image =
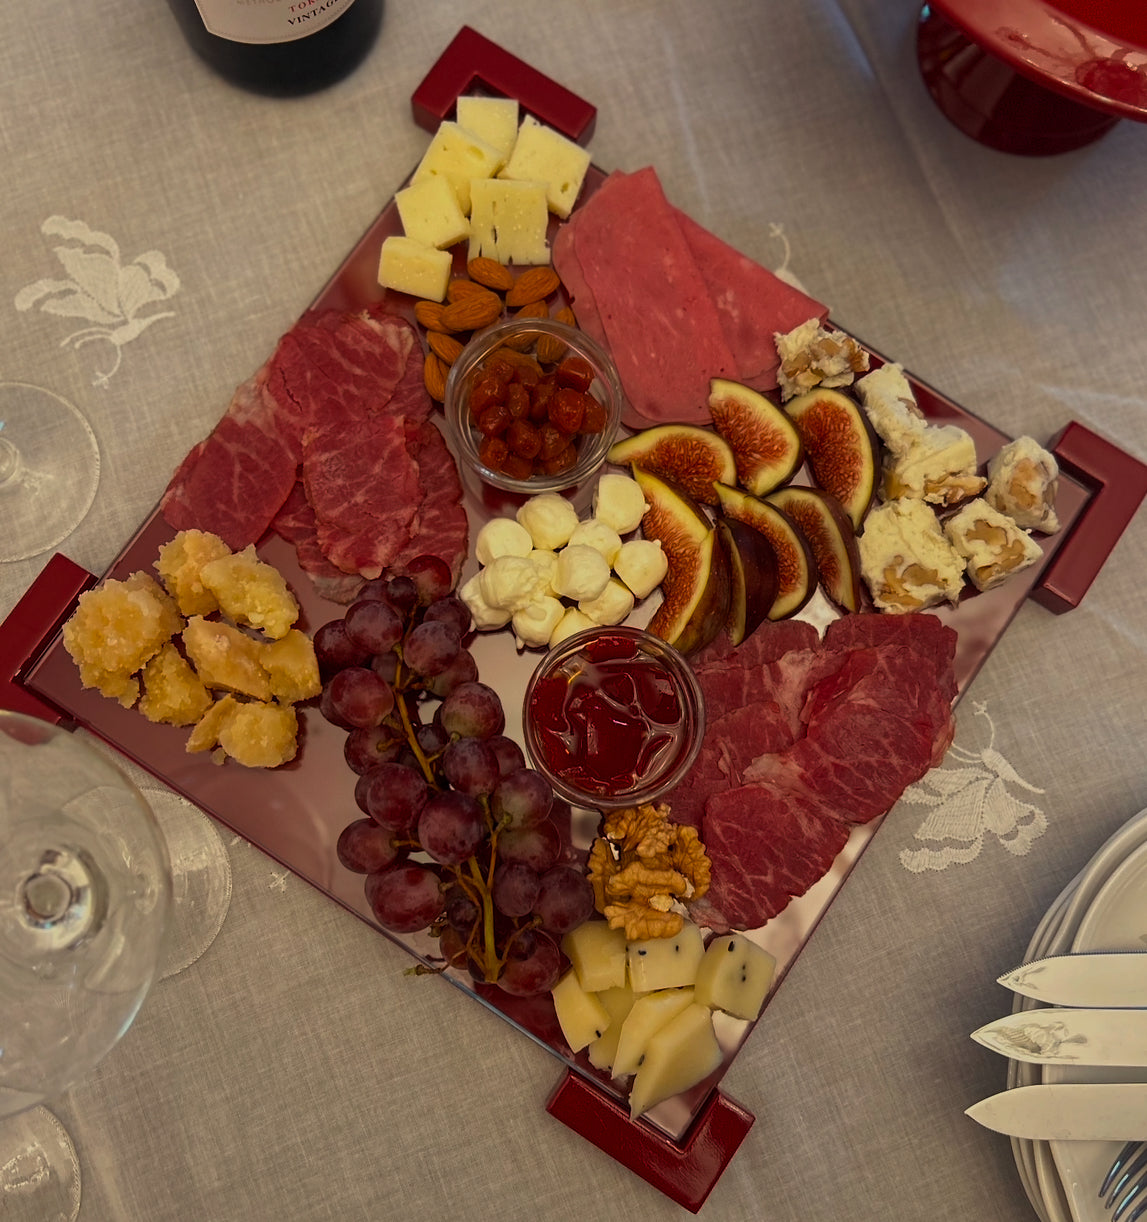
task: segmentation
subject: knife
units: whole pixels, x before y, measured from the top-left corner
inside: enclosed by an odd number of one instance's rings
[[[1047,957],[1024,964],[999,977],[997,982],[1014,992],[1047,1003],[1067,1005],[1103,1007],[1147,1006],[1147,952],[1122,952],[1084,953]]]
[[[1147,1011],[1131,1009],[1113,1009],[1038,1008],[1014,1013],[990,1023],[973,1032],[971,1038],[991,1050],[1018,1061],[1036,1064],[1071,1064],[1087,1066],[1147,1066]]]
[[[992,1096],[966,1109],[966,1114],[985,1127],[1011,1136],[1032,1140],[1063,1141],[1091,1140],[1122,1141],[1147,1139],[1147,1084],[1102,1084],[1058,1083],[1017,1087]]]

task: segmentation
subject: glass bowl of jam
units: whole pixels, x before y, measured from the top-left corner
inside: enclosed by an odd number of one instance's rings
[[[653,802],[677,786],[695,762],[704,734],[704,696],[685,658],[664,641],[643,629],[620,626],[589,629],[573,635],[552,648],[535,670],[525,693],[523,719],[527,751],[534,765],[562,798],[577,806],[607,810]]]
[[[593,339],[576,328],[556,320],[519,318],[496,323],[475,335],[450,367],[444,399],[445,418],[449,437],[462,464],[482,481],[503,490],[528,495],[577,487],[598,472],[618,431],[622,404],[620,384],[611,358]]]

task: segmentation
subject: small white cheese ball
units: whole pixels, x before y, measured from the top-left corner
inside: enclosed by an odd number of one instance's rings
[[[614,571],[638,599],[646,597],[663,581],[668,571],[668,562],[659,540],[636,539],[625,542],[614,561]]]
[[[503,517],[489,520],[480,530],[475,541],[475,556],[479,563],[484,566],[504,555],[527,557],[534,546],[528,531],[513,518]]]
[[[544,647],[549,645],[551,635],[565,614],[566,608],[559,600],[551,596],[543,595],[523,608],[515,612],[512,617],[512,626],[519,645]]]
[[[542,578],[537,567],[526,557],[500,556],[480,571],[480,589],[483,598],[490,607],[513,612],[524,607],[542,592]]]
[[[625,534],[637,528],[648,506],[640,485],[631,477],[617,473],[605,473],[600,478],[594,492],[593,503],[593,516],[610,526],[619,534]]]
[[[575,633],[598,626],[589,617],[576,608],[572,607],[566,609],[562,618],[558,623],[551,634],[549,644],[552,648]]]
[[[556,595],[552,583],[556,568],[558,555],[555,551],[544,549],[535,549],[530,552],[528,559],[537,569],[543,581],[542,593],[548,595]]]
[[[610,626],[622,623],[634,608],[634,596],[627,586],[616,577],[611,577],[604,591],[596,599],[584,599],[578,602],[578,609],[595,623],[604,626]]]
[[[569,545],[584,544],[593,547],[601,553],[608,564],[612,564],[621,546],[621,539],[617,531],[605,522],[595,518],[592,518],[579,524],[570,536]]]
[[[480,574],[476,574],[459,589],[459,596],[470,611],[474,626],[480,630],[497,630],[510,621],[511,613],[503,609],[491,607],[482,596]]]
[[[530,534],[535,548],[553,550],[564,547],[578,523],[578,514],[571,502],[558,493],[542,493],[530,498],[517,510],[516,519]]]
[[[610,567],[601,552],[586,544],[575,544],[563,548],[559,553],[552,584],[556,594],[577,601],[596,598],[603,592],[610,578]]]

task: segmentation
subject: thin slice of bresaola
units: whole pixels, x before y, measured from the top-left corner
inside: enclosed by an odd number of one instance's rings
[[[670,422],[704,422],[710,420],[707,402],[711,377],[736,377],[736,364],[710,293],[652,167],[630,174],[612,173],[578,214],[573,234],[573,247],[580,270],[589,289],[628,401],[622,420],[631,427]]]

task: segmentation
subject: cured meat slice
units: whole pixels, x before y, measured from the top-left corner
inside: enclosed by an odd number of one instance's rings
[[[299,565],[308,575],[317,592],[323,597],[340,604],[350,604],[366,580],[357,574],[347,574],[336,568],[323,554],[319,545],[314,511],[307,500],[302,482],[298,481],[272,523],[272,528],[284,539],[294,545]]]

